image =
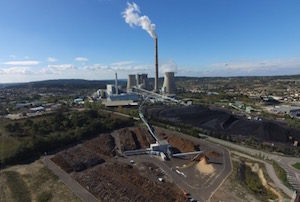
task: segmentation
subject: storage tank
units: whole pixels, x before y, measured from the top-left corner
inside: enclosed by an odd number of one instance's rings
[[[162,88],[162,92],[166,94],[174,94],[176,93],[176,89],[174,76],[174,72],[165,72],[164,79],[163,87]]]

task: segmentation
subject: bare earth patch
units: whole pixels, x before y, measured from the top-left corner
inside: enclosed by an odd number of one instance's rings
[[[47,199],[47,201],[76,202],[80,201],[55,175],[44,166],[41,160],[38,160],[30,164],[24,165],[18,165],[10,167],[0,172],[13,171],[19,174],[26,184],[30,193],[32,201],[38,201],[38,199]],[[4,194],[5,199],[0,198],[0,201],[13,201],[9,199],[12,192],[13,195],[13,190],[3,189],[0,182],[0,187],[1,195],[0,193],[1,198]],[[0,174],[0,181],[3,180]],[[4,192],[1,191],[4,190]]]

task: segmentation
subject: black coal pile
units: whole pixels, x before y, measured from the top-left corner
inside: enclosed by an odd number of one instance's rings
[[[151,107],[145,109],[145,115],[150,119],[157,120],[180,124],[184,124],[204,129],[218,134],[236,136],[252,136],[259,140],[266,141],[279,142],[283,143],[288,142],[290,136],[300,141],[300,130],[290,128],[286,125],[280,122],[273,121],[267,120],[260,121],[250,120],[232,114],[228,111],[220,109],[214,109],[207,107],[199,105],[193,105],[184,107],[182,106],[173,106],[165,107],[167,106]]]

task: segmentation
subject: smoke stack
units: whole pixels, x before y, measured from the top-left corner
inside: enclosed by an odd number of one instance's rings
[[[117,71],[115,74],[115,92],[118,96],[118,84]]]
[[[159,38],[155,37],[155,84],[154,91],[157,92],[158,92],[158,39]]]

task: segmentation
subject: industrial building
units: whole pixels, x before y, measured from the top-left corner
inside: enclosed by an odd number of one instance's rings
[[[116,72],[115,77],[115,84],[108,84],[106,87],[106,99],[102,99],[102,103],[107,107],[129,106],[137,106],[138,104],[139,96],[136,94],[131,92],[129,93],[123,93],[119,94],[119,93],[121,90],[120,88],[119,90],[117,74]],[[132,78],[135,78],[135,75],[131,76],[129,76],[129,80],[132,79],[131,83],[127,83],[127,88],[129,88],[136,83],[133,81],[136,80]],[[147,77],[146,73],[141,76],[141,80],[142,82],[144,78],[148,78]]]
[[[171,95],[176,93],[176,88],[174,76],[175,73],[173,72],[165,72],[164,79],[164,81],[162,89],[162,93],[164,94]]]
[[[106,90],[107,96],[109,96],[115,94],[116,94],[116,89],[115,85],[111,84],[109,84],[106,86]]]
[[[170,145],[167,140],[160,140],[155,143],[153,144],[150,144],[150,148],[152,151],[156,151],[165,153],[165,154],[169,153]]]

